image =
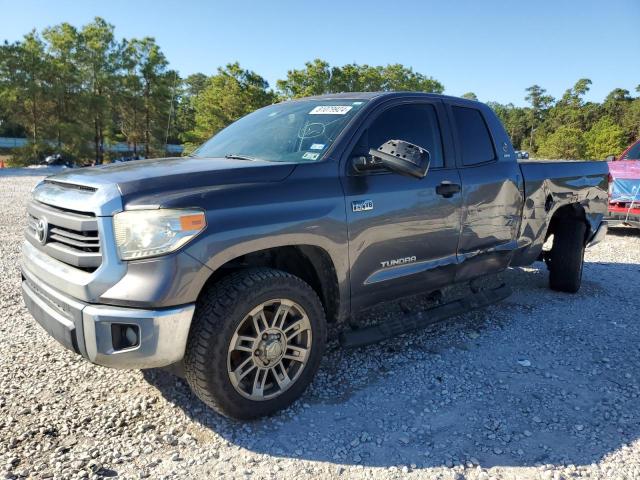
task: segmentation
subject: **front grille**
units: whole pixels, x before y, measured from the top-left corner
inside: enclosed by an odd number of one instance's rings
[[[97,221],[93,214],[84,212],[71,211],[34,201],[29,204],[26,236],[32,244],[52,257],[68,265],[90,272],[94,271],[101,265],[102,257]]]

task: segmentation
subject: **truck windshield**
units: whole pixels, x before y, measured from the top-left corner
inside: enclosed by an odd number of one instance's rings
[[[365,100],[341,100],[309,100],[285,102],[260,109],[238,120],[219,132],[195,151],[192,156],[201,157],[224,157],[250,160],[255,159],[280,162],[293,162],[297,163],[319,161],[330,146],[349,121],[366,104]]]

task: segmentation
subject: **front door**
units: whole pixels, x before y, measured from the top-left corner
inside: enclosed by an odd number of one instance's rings
[[[457,262],[456,255],[460,226],[461,193],[453,191],[460,185],[460,178],[454,164],[450,138],[443,138],[440,126],[443,122],[444,108],[440,101],[406,101],[382,106],[366,121],[357,137],[357,143],[348,157],[367,154],[369,148],[376,148],[391,139],[404,140],[425,148],[430,152],[431,163],[426,178],[420,179],[405,176],[382,169],[360,173],[356,172],[348,159],[343,183],[345,188],[351,270],[352,309],[416,293],[432,291],[453,281]],[[437,188],[450,183],[454,188]]]

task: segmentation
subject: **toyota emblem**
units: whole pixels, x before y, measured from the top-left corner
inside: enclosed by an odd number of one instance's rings
[[[42,245],[46,244],[48,237],[48,225],[47,221],[43,218],[38,220],[36,227],[36,236],[38,240]]]

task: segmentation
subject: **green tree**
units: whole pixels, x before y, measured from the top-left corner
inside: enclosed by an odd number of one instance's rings
[[[420,73],[414,72],[412,69],[399,64],[393,64],[382,68],[382,77],[384,81],[382,88],[383,91],[412,91],[434,93],[442,93],[445,87],[439,82],[431,77],[426,76]]]
[[[633,100],[628,90],[620,88],[616,88],[608,94],[603,103],[601,115],[605,115],[618,124],[622,124],[625,116]]]
[[[118,87],[114,103],[117,111],[117,129],[132,150],[134,155],[138,155],[140,146],[144,141],[144,124],[143,120],[144,100],[142,79],[140,73],[141,53],[138,48],[138,42],[123,40],[119,48],[119,66]]]
[[[526,150],[529,139],[529,122],[530,116],[529,109],[516,107],[510,103],[506,105],[500,104],[496,102],[488,102],[488,104],[494,111],[500,119],[510,137],[513,144],[516,149]]]
[[[588,158],[601,160],[605,158],[609,155],[617,155],[623,150],[626,145],[625,130],[610,117],[602,117],[584,135],[586,146],[586,155]]]
[[[189,76],[182,81],[176,94],[176,109],[175,122],[176,140],[183,142],[190,143],[197,142],[198,139],[192,137],[192,133],[196,126],[195,115],[196,117],[195,99],[201,94],[208,84],[208,78],[205,74],[197,73]]]
[[[114,36],[114,26],[99,17],[95,17],[94,21],[84,26],[80,32],[79,65],[83,76],[82,80],[85,88],[84,120],[92,125],[95,157],[96,164],[102,164],[104,157],[105,145],[107,140],[108,124],[110,117],[110,106],[114,88],[117,84],[116,80],[117,58],[118,53]]]
[[[626,142],[628,144],[640,138],[640,97],[637,97],[629,102],[622,118],[621,123],[624,129]],[[640,94],[640,84],[635,90]]]
[[[444,92],[444,86],[439,82],[431,77],[426,76],[400,64],[373,67],[368,65],[349,64],[342,66],[331,67],[327,61],[316,59],[311,62],[307,62],[304,69],[288,71],[286,79],[277,81],[277,87],[283,98],[298,98],[313,95],[332,93],[362,91],[414,91],[440,93]]]
[[[598,113],[594,104],[584,104],[584,97],[590,88],[591,80],[582,78],[578,80],[572,88],[566,90],[561,99],[550,109],[548,117],[548,126],[550,131],[554,131],[562,126],[572,126],[585,132],[593,122]]]
[[[207,85],[194,99],[193,104],[195,111],[195,126],[190,135],[196,142],[201,142],[207,139],[234,121],[257,109],[270,104],[276,100],[276,96],[269,88],[268,82],[256,73],[248,70],[242,69],[237,62],[218,69],[217,74],[209,78]]]
[[[144,146],[144,155],[149,157],[154,143],[158,146],[160,137],[162,138],[167,125],[171,99],[171,80],[176,77],[176,73],[167,71],[168,62],[153,38],[146,37],[141,40],[134,39],[127,42],[125,49],[128,54],[128,65],[133,65],[133,71],[129,72],[134,78],[131,82],[134,86],[134,97],[141,110],[133,113],[140,116],[140,122],[135,124],[134,131],[141,136]]]
[[[473,92],[469,92],[465,93],[460,97],[471,100],[478,101],[478,99],[477,95]]]
[[[55,104],[54,114],[55,118],[51,129],[54,135],[50,140],[55,140],[57,150],[63,152],[68,157],[75,157],[87,155],[90,147],[86,139],[90,136],[91,132],[82,120],[82,114],[84,97],[82,77],[79,64],[79,51],[81,39],[77,29],[68,23],[64,23],[44,30],[43,36],[45,40],[49,66],[51,70],[50,81],[50,94]]]
[[[331,92],[332,71],[327,61],[316,59],[314,61],[305,63],[305,69],[301,70],[289,70],[286,79],[277,81],[277,88],[285,98],[297,98],[314,95],[318,95]],[[339,81],[346,85],[353,81],[358,75],[352,71],[350,79],[343,78]]]
[[[538,156],[542,158],[553,159],[581,159],[585,157],[586,146],[583,134],[581,130],[577,128],[569,126],[562,126],[542,139],[537,152]]]
[[[47,152],[46,140],[53,124],[52,117],[54,106],[51,95],[50,83],[51,75],[50,62],[45,50],[45,45],[40,36],[34,30],[24,37],[23,41],[10,44],[5,42],[0,53],[0,99],[6,112],[10,112],[12,121],[24,127],[30,141],[29,145],[19,153],[26,159],[37,159]]]
[[[545,119],[546,113],[554,101],[553,97],[546,95],[546,90],[538,85],[534,85],[526,89],[527,94],[524,99],[531,104],[528,111],[529,123],[528,128],[530,133],[528,143],[528,149],[533,150],[535,145],[534,138],[534,134],[537,128],[538,129]]]

